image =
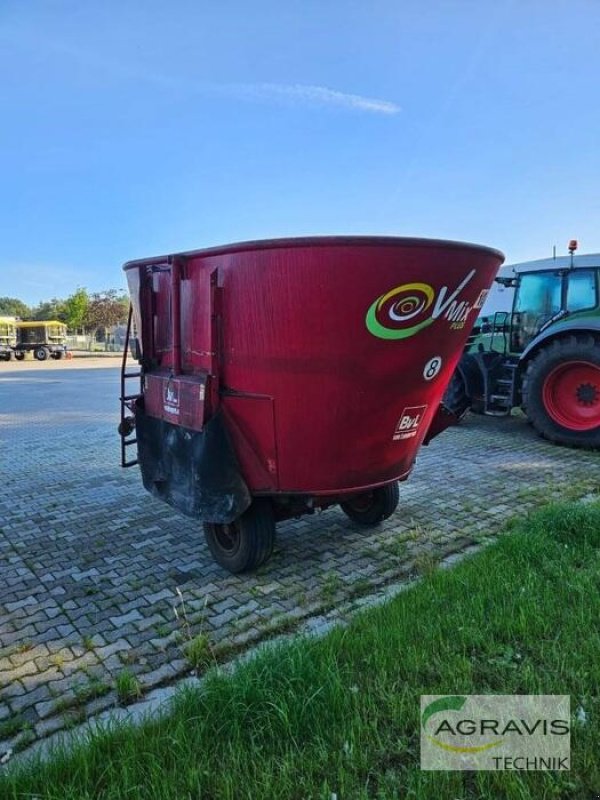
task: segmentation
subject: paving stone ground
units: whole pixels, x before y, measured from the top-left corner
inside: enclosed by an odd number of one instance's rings
[[[470,416],[461,426],[444,433],[420,453],[413,475],[402,486],[398,513],[378,528],[366,531],[355,526],[337,509],[280,524],[275,555],[259,572],[248,576],[231,576],[214,563],[203,540],[202,527],[145,494],[137,469],[122,470],[119,465],[118,415],[119,371],[112,359],[0,366],[0,752],[73,725],[120,702],[132,677],[134,694],[172,681],[191,670],[185,647],[193,639],[200,659],[219,658],[355,598],[366,597],[383,586],[430,569],[441,558],[497,533],[507,518],[551,497],[582,494],[598,485],[600,459],[597,454],[555,447],[537,438],[522,418],[499,419]]]

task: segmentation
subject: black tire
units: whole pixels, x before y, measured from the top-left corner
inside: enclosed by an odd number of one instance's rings
[[[66,358],[66,351],[64,351],[60,350],[62,351],[58,351],[54,354],[58,361],[59,360]]]
[[[50,355],[53,360],[57,360],[60,358],[60,354],[56,352],[51,352]]]
[[[39,347],[34,350],[34,357],[39,361],[44,361],[48,359],[49,353],[48,349],[44,347]]]
[[[379,487],[340,503],[343,512],[353,521],[363,526],[368,527],[374,526],[389,518],[395,511],[399,502],[399,486],[397,481],[385,486]]]
[[[462,419],[470,407],[470,399],[468,395],[463,377],[459,371],[455,370],[443,396],[442,402],[447,409],[456,416],[458,420]]]
[[[11,361],[13,357],[13,353],[12,351],[8,351],[2,355],[5,361]]]
[[[248,509],[239,518],[229,525],[210,523],[204,523],[204,533],[209,548],[214,558],[220,566],[235,574],[256,569],[270,558],[273,550],[275,538],[275,522],[271,500],[264,498],[256,498]]]
[[[522,406],[535,430],[544,438],[556,444],[573,447],[592,449],[600,449],[600,339],[591,335],[581,334],[555,339],[549,344],[541,348],[528,364],[524,375],[522,389]]]
[[[25,353],[22,351],[16,351],[14,355],[15,359],[19,361],[23,361],[25,357]]]

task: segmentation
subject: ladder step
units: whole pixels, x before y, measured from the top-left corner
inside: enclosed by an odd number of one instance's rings
[[[137,438],[133,438],[135,439],[125,440],[123,440],[123,446],[125,447],[137,444]]]
[[[137,459],[135,460],[129,461],[127,462],[123,462],[122,465],[125,468],[134,466],[138,464],[139,463]]]
[[[489,401],[498,403],[502,405],[506,405],[510,404],[511,399],[509,395],[492,394]]]
[[[139,394],[126,395],[120,398],[123,402],[132,400],[137,399],[141,397],[141,394],[137,393]]]
[[[124,373],[123,376],[124,379],[133,378],[138,378],[142,377],[142,372],[137,372],[133,373]]]

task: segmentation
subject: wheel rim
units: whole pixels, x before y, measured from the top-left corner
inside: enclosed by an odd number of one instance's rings
[[[346,504],[358,513],[370,511],[373,501],[373,493],[370,492],[353,498],[346,502]]]
[[[552,420],[563,427],[573,431],[588,431],[600,426],[600,366],[584,361],[573,361],[556,366],[547,377],[543,386],[543,400],[545,408]]]
[[[240,529],[238,523],[234,522],[230,524],[225,524],[215,525],[215,538],[219,547],[226,555],[231,556],[235,554],[238,550],[240,545]]]

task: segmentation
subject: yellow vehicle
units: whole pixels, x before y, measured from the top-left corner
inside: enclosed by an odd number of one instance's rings
[[[17,322],[17,342],[15,350],[15,358],[23,360],[27,352],[32,352],[34,357],[40,361],[45,361],[50,357],[54,359],[65,358],[67,353],[66,340],[67,328],[66,324],[55,320],[47,321]]]
[[[16,321],[14,317],[0,317],[0,359],[8,361],[12,359],[17,341],[16,325]]]

